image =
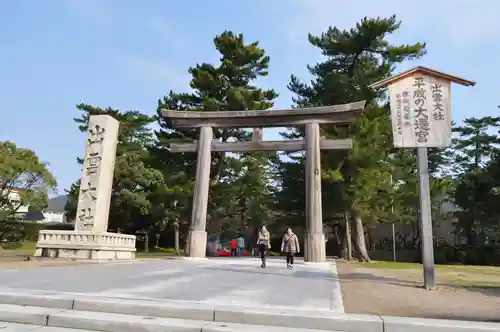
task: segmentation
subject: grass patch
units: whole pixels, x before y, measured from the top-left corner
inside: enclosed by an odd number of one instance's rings
[[[474,272],[483,274],[500,275],[500,267],[490,266],[461,265],[436,265],[436,269],[443,271],[454,272],[460,273],[461,272]],[[355,264],[361,267],[377,269],[402,270],[417,269],[422,269],[422,264],[416,263],[403,263],[395,262],[377,261],[368,263],[364,262],[359,262]]]
[[[23,243],[19,242],[3,243],[0,245],[3,250],[6,250],[20,252],[28,252],[32,253],[35,251],[36,245],[36,241],[27,241]]]
[[[484,266],[450,265],[436,265],[436,277],[438,284],[445,285],[450,285],[476,287],[489,287],[500,288],[500,267]],[[393,271],[394,274],[398,271],[404,273],[401,277],[416,280],[420,279],[420,272],[422,269],[422,264],[414,263],[380,262],[380,261],[368,263],[354,263],[360,267],[381,270]]]
[[[400,263],[396,262],[376,261],[375,261],[367,263],[368,262],[357,262],[356,265],[366,268],[381,269],[401,270],[412,269],[417,269],[421,268],[422,265],[417,263]]]
[[[447,278],[446,283],[453,285],[469,287],[491,288],[500,288],[500,280],[499,282],[491,281],[475,280],[463,279],[448,279]]]

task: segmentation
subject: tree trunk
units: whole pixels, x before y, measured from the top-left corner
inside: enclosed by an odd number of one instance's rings
[[[370,262],[371,260],[369,257],[366,247],[363,225],[361,215],[354,209],[350,212],[355,221],[354,234],[356,250],[358,255],[359,260],[363,262]]]
[[[158,249],[159,247],[159,243],[161,234],[160,233],[156,233],[155,236],[155,248]]]
[[[147,231],[145,232],[144,245],[144,250],[145,252],[149,252],[149,235]]]
[[[340,225],[337,225],[333,227],[333,232],[336,243],[336,255],[340,258],[345,258],[343,244],[344,241],[342,240],[341,235],[343,233],[342,229]]]
[[[178,257],[180,254],[179,234],[179,223],[177,222],[175,222],[174,227],[174,242],[175,252]]]
[[[420,234],[420,224],[417,220],[416,224],[414,221],[412,224],[412,243],[411,245],[413,249],[415,249],[419,250]]]
[[[345,213],[344,211],[345,227],[345,246],[346,252],[345,257],[348,261],[352,260],[352,248],[351,233],[351,229],[350,220],[347,210]]]
[[[476,241],[475,242],[476,238],[474,232],[474,226],[473,228],[474,222],[474,221],[467,223],[464,228],[466,234],[467,240],[467,244],[470,246],[475,245]]]

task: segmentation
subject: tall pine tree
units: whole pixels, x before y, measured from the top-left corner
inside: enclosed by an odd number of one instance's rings
[[[459,233],[463,234],[469,245],[475,244],[481,232],[480,230],[490,224],[499,215],[494,211],[498,210],[491,203],[496,200],[496,193],[494,189],[498,184],[498,159],[500,138],[497,133],[500,126],[500,118],[487,116],[480,118],[468,118],[463,121],[463,125],[454,127],[453,131],[459,135],[453,139],[453,174],[456,178],[454,194],[454,202],[460,210],[457,214],[460,228]]]
[[[242,34],[225,31],[214,38],[214,46],[220,54],[220,63],[216,65],[204,63],[188,68],[192,77],[190,85],[193,91],[189,93],[176,93],[172,91],[158,102],[158,114],[163,109],[183,111],[239,111],[247,109],[267,109],[272,107],[277,94],[274,90],[263,90],[252,84],[259,78],[267,75],[270,59],[256,41],[246,45]],[[248,177],[258,171],[268,162],[268,158],[256,156],[250,157],[246,156],[241,161],[244,165],[223,153],[212,153],[210,193],[208,214],[209,232],[229,227],[232,217],[236,214],[243,215],[235,210],[235,204],[243,204],[246,211],[255,210],[254,201],[268,196],[265,177],[259,179],[260,185],[254,184],[260,193],[253,193],[250,200],[240,199],[249,190],[237,178],[241,175]],[[166,164],[162,168],[166,177],[176,176],[178,181],[193,184],[195,176],[196,153],[186,153],[174,154],[169,152],[167,148],[170,143],[197,140],[198,130],[181,130],[172,128],[172,124],[159,116],[158,121],[161,129],[155,133],[158,139],[157,160],[164,160]],[[248,139],[250,136],[247,130],[229,128],[214,129],[214,139],[223,142]],[[235,177],[231,165],[245,172]],[[191,210],[188,205],[183,207],[187,216]],[[268,207],[259,205],[264,211]],[[233,186],[241,186],[238,190]],[[252,175],[252,181],[257,178]],[[233,188],[228,191],[228,185]]]
[[[297,107],[341,104],[363,100],[367,100],[367,105],[363,113],[348,128],[337,128],[333,126],[322,126],[322,134],[329,138],[339,138],[352,137],[354,141],[354,149],[344,152],[331,152],[322,154],[324,200],[328,204],[323,204],[324,218],[338,218],[339,208],[351,215],[355,223],[353,228],[355,248],[360,260],[369,261],[364,236],[363,218],[377,221],[376,208],[382,205],[389,206],[388,202],[381,202],[380,188],[390,186],[390,156],[392,152],[392,139],[387,105],[380,107],[376,101],[376,97],[383,97],[382,93],[377,94],[367,87],[372,83],[389,77],[398,63],[420,57],[425,54],[425,44],[418,43],[411,45],[394,45],[388,42],[386,38],[400,27],[400,22],[393,16],[389,18],[363,19],[353,29],[343,30],[333,27],[319,36],[308,35],[310,43],[320,49],[326,60],[308,68],[314,78],[310,84],[302,83],[296,76],[292,76],[289,88],[296,96],[294,100]],[[292,136],[303,136],[302,130],[298,130]]]

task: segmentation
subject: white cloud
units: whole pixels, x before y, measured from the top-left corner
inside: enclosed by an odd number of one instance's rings
[[[415,2],[392,0],[383,0],[375,1],[367,0],[357,1],[356,5],[346,6],[338,0],[292,0],[293,14],[286,27],[286,34],[293,40],[303,41],[307,32],[318,34],[324,31],[330,26],[334,25],[343,28],[351,27],[363,17],[387,17],[395,13],[403,23],[403,29],[408,34],[412,33],[415,39],[433,40],[440,39],[447,43],[452,43],[457,47],[470,47],[489,40],[493,37],[500,36],[500,21],[497,16],[500,3],[494,0],[484,0],[480,1],[464,0],[446,1],[422,0]]]

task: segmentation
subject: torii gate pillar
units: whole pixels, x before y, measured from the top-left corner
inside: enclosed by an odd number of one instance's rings
[[[317,263],[326,262],[325,236],[323,232],[322,207],[321,174],[320,149],[320,131],[318,122],[308,123],[305,126],[306,163],[305,173],[306,177],[306,236],[304,240],[304,258],[305,262],[310,262]]]

